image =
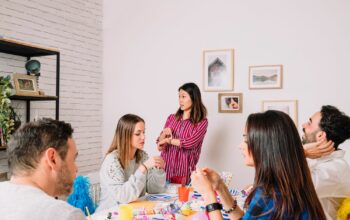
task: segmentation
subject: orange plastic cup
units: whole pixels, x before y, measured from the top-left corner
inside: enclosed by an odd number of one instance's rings
[[[189,187],[181,186],[179,187],[178,188],[178,193],[179,201],[183,202],[187,202],[189,198],[190,187],[189,189]]]

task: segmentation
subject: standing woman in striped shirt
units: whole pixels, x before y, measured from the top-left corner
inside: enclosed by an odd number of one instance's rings
[[[206,107],[203,105],[200,91],[198,87],[195,83],[187,83],[178,88],[179,96],[179,108],[176,113],[169,116],[168,117],[163,130],[157,140],[158,151],[161,151],[161,155],[165,162],[166,180],[172,182],[179,183],[179,177],[185,177],[186,183],[190,182],[191,171],[194,171],[200,156],[203,140],[207,130],[208,122],[206,117],[207,113]]]

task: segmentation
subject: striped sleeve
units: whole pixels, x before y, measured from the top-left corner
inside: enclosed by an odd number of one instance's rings
[[[208,125],[208,120],[205,118],[200,122],[196,124],[194,129],[193,129],[192,133],[187,136],[183,137],[180,138],[180,148],[185,148],[189,149],[198,146],[199,143],[202,142],[206,133]],[[186,134],[186,131],[185,132]]]
[[[174,119],[174,117],[172,113],[171,115],[169,115],[167,119],[163,129],[169,126],[169,123],[173,120],[172,117],[172,115]],[[162,135],[163,130],[162,130],[156,140],[156,144],[158,144],[160,137],[161,133]]]

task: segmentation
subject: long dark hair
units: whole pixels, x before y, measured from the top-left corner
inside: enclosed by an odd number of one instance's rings
[[[257,113],[249,115],[246,124],[248,151],[252,156],[254,161],[255,171],[254,188],[246,200],[245,206],[248,206],[258,188],[262,189],[263,195],[271,198],[274,202],[271,219],[281,219],[286,216],[292,217],[299,220],[304,209],[308,212],[309,219],[316,219],[321,220],[326,219],[322,208],[317,196],[306,159],[304,155],[303,147],[297,129],[292,120],[288,115],[282,112],[269,110],[263,113]]]
[[[144,120],[140,117],[136,115],[130,114],[126,114],[119,119],[113,140],[106,154],[106,155],[114,151],[114,150],[118,150],[118,159],[121,164],[122,168],[124,169],[128,167],[130,151],[132,143],[132,138],[135,127],[138,122],[143,122],[144,124]],[[135,155],[136,161],[137,163],[141,161],[142,157],[142,150],[137,149]]]
[[[183,90],[187,92],[191,98],[192,104],[190,116],[190,120],[195,124],[203,120],[207,115],[207,110],[202,101],[200,89],[198,87],[195,83],[185,83],[185,84],[180,87],[179,87],[178,91]],[[175,116],[177,120],[181,119],[183,115],[183,109],[182,111],[180,107],[176,112]]]

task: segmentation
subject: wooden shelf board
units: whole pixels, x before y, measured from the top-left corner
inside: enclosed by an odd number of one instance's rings
[[[30,57],[40,56],[55,55],[60,53],[57,49],[48,48],[27,43],[15,40],[10,39],[0,38],[0,52],[5,53],[21,56]]]

